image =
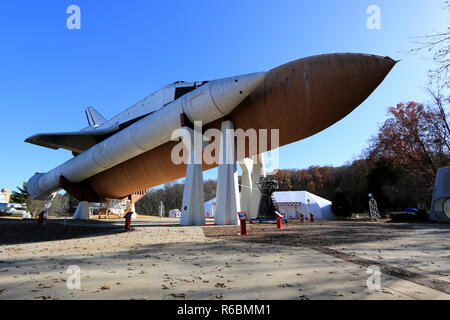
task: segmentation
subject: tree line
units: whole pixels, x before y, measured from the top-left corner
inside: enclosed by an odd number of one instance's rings
[[[163,215],[168,216],[169,211],[172,209],[181,209],[184,187],[184,183],[172,183],[166,183],[163,187],[149,190],[146,195],[135,204],[137,214],[142,214],[159,216],[161,203],[163,204]],[[216,196],[216,180],[206,180],[204,183],[204,201],[208,201]]]
[[[301,170],[295,169],[281,170],[275,175],[280,184],[280,190],[306,190],[325,198],[337,201],[348,208],[344,211],[363,212],[368,210],[368,194],[372,193],[377,201],[381,210],[385,212],[412,207],[425,209],[430,206],[435,177],[438,169],[450,165],[450,135],[448,106],[450,98],[434,94],[432,103],[425,105],[414,102],[402,103],[388,109],[388,118],[371,140],[368,148],[364,150],[360,158],[341,167],[319,167],[315,166]]]

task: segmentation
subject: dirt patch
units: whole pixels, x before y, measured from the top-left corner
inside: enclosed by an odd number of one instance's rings
[[[250,241],[283,245],[300,246],[333,246],[343,244],[358,242],[369,242],[383,240],[398,237],[410,230],[414,230],[413,226],[405,224],[374,223],[368,222],[338,221],[319,221],[312,223],[302,223],[295,221],[284,222],[282,230],[277,229],[275,224],[258,224],[252,223],[247,225],[248,236],[243,237],[239,236],[240,226],[226,226],[204,227],[204,232],[207,237],[245,241]]]
[[[345,221],[320,221],[305,224],[295,221],[291,221],[283,226],[283,230],[277,229],[275,224],[252,224],[247,225],[248,236],[240,236],[240,226],[226,226],[204,227],[204,233],[206,237],[216,238],[225,240],[244,241],[290,246],[305,247],[351,262],[366,267],[370,265],[376,265],[380,267],[381,272],[450,294],[450,283],[428,277],[396,267],[366,259],[330,248],[336,246],[359,242],[357,243],[383,241],[409,235],[408,234],[416,228],[410,224],[402,224],[380,223]]]

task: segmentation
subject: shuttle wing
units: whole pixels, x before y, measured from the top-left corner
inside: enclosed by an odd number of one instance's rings
[[[26,139],[25,142],[53,149],[57,149],[61,148],[69,150],[75,153],[80,153],[86,150],[105,139],[123,129],[145,117],[151,113],[148,113],[119,124],[102,129],[94,127],[89,127],[83,130],[72,132],[50,133],[42,133],[34,135]],[[98,125],[98,123],[93,122],[93,125]],[[86,112],[87,116],[88,112]]]
[[[119,126],[101,130],[89,130],[73,132],[51,133],[43,133],[34,135],[26,139],[25,142],[53,149],[57,149],[61,148],[70,150],[76,153],[80,153],[86,150],[120,130]]]

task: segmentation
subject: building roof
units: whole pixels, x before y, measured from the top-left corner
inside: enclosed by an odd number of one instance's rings
[[[317,203],[321,207],[331,205],[331,201],[328,200],[313,194],[307,191],[279,191],[273,193],[276,201],[280,204],[299,205],[307,203],[308,198],[311,203]],[[216,197],[205,202],[205,205],[209,205],[216,202]]]
[[[285,204],[298,205],[308,203],[308,199],[311,203],[317,203],[321,207],[331,205],[330,201],[313,194],[306,191],[279,191],[273,193],[276,201],[280,204]]]

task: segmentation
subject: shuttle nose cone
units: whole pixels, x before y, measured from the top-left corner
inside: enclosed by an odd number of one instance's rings
[[[264,79],[267,73],[265,72],[260,72],[227,78],[210,81],[210,90],[211,96],[216,106],[223,115],[227,115],[251,93]]]

